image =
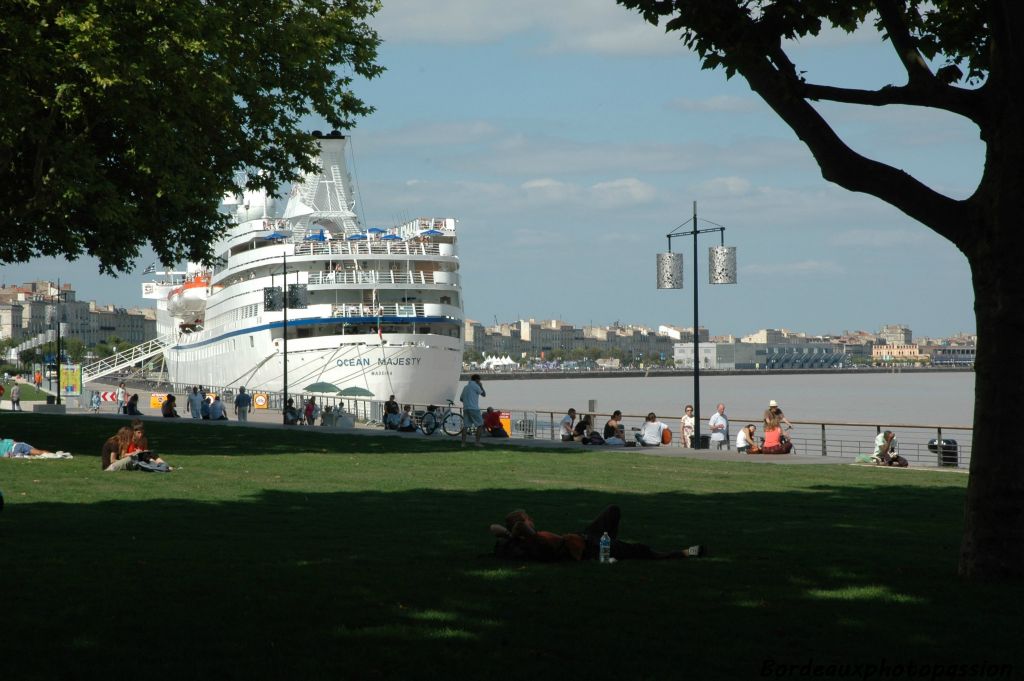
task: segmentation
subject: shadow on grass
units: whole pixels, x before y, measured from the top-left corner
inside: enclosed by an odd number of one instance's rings
[[[9,504],[1,519],[4,619],[0,659],[9,678],[443,678],[748,678],[780,664],[971,664],[1020,665],[1016,634],[1022,612],[1022,588],[968,585],[954,577],[963,490],[896,486],[885,487],[821,486],[803,492],[607,494],[586,490],[372,491],[311,494],[268,489],[242,502],[205,502],[174,500]],[[622,538],[670,548],[706,541],[713,556],[695,561],[546,564],[506,563],[493,559],[486,527],[514,507],[526,507],[545,530],[576,531],[611,500],[623,508]]]
[[[153,449],[170,458],[195,454],[210,455],[274,455],[300,452],[373,454],[402,452],[430,452],[449,451],[459,446],[459,440],[439,436],[432,438],[415,439],[381,435],[352,434],[313,427],[268,427],[252,428],[230,424],[214,424],[183,419],[145,419],[145,430]],[[131,418],[114,416],[59,416],[28,413],[0,413],[0,437],[10,437],[50,451],[70,451],[77,456],[99,456],[104,442],[122,427],[130,425]]]

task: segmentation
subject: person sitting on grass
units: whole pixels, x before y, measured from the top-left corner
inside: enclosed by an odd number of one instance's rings
[[[593,429],[592,426],[592,417],[588,414],[584,414],[573,428],[573,440],[577,442],[586,442],[589,438]]]
[[[764,443],[762,449],[762,454],[789,454],[792,449],[792,443],[789,439],[783,440],[780,422],[774,418],[769,418],[765,426],[764,435]]]
[[[493,407],[488,407],[483,417],[484,427],[491,437],[508,438],[509,436],[504,428],[500,418],[500,413],[494,410]]]
[[[122,427],[112,436],[105,441],[101,449],[101,467],[105,472],[115,462],[127,456],[127,449],[132,439],[132,429],[128,427]]]
[[[298,425],[300,417],[298,410],[295,408],[293,399],[289,398],[283,411],[283,419],[285,425]]]
[[[606,445],[625,445],[625,437],[624,428],[622,425],[622,414],[620,410],[615,410],[604,426],[603,437]]]
[[[224,403],[220,400],[220,395],[216,395],[209,407],[209,420],[228,420]]]
[[[417,429],[411,413],[411,405],[406,404],[404,407],[399,419],[397,430],[401,432],[416,432]]]
[[[621,516],[621,509],[615,504],[607,506],[581,533],[558,534],[536,530],[533,519],[522,509],[512,511],[505,518],[504,524],[492,524],[489,531],[498,538],[494,549],[495,555],[501,558],[515,560],[535,560],[544,562],[594,560],[599,559],[599,544],[603,534],[607,533],[611,539],[611,558],[615,560],[632,559],[656,560],[693,558],[706,555],[706,548],[700,544],[676,551],[658,551],[645,544],[624,542],[617,538]]]
[[[878,434],[875,440],[875,447],[872,459],[876,464],[899,467],[908,467],[909,463],[906,459],[898,454],[894,431],[887,430]]]
[[[757,443],[755,437],[756,429],[753,424],[749,424],[740,429],[736,439],[736,447],[738,452],[742,454],[756,454],[761,453],[761,448]]]
[[[173,470],[162,458],[150,450],[150,446],[145,433],[145,427],[142,421],[134,418],[130,428],[123,428],[107,443],[116,438],[117,442],[116,458],[112,456],[111,464],[104,471],[138,470],[140,463],[164,466],[169,470]],[[105,451],[109,445],[105,443],[104,447]],[[128,431],[127,436],[122,431]]]
[[[166,397],[161,406],[161,413],[164,418],[176,418],[180,416],[176,410],[176,397],[172,394],[167,394]]]
[[[58,458],[71,458],[71,455],[66,452],[61,451],[55,452],[37,448],[25,442],[21,442],[10,439],[0,439],[0,457],[13,458],[26,458],[35,457]]]
[[[139,395],[137,394],[133,394],[129,399],[125,407],[125,414],[135,416],[139,416],[143,414],[138,409]]]
[[[654,412],[649,412],[643,425],[635,435],[636,442],[644,447],[655,446],[661,446],[663,439],[663,433],[667,428],[666,424],[660,422]]]

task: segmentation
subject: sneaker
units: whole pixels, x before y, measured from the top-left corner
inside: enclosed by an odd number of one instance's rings
[[[687,557],[704,557],[707,553],[707,548],[703,545],[695,545],[687,548],[684,552]]]
[[[490,525],[489,530],[494,536],[501,538],[506,538],[511,537],[511,534],[507,528],[503,525],[494,523]]]

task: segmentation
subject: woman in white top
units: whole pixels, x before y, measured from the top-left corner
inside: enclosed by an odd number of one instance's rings
[[[760,453],[760,448],[756,443],[754,436],[756,429],[753,424],[748,424],[739,431],[736,438],[736,447],[739,453]]]
[[[680,442],[680,447],[692,448],[692,442],[695,424],[692,405],[687,404],[684,408],[684,414],[681,419],[681,426],[680,431],[681,435]]]
[[[411,405],[405,405],[402,414],[400,415],[397,430],[401,432],[416,432],[416,427],[411,410]]]

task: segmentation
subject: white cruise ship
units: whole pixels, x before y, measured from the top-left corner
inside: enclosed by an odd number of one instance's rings
[[[158,333],[177,336],[164,354],[171,383],[280,392],[287,372],[288,393],[301,393],[312,383],[329,383],[341,389],[359,387],[381,401],[394,393],[399,401],[419,404],[442,403],[453,396],[461,369],[463,317],[457,245],[457,221],[452,218],[419,218],[391,228],[363,227],[354,211],[354,199],[345,162],[346,139],[336,132],[320,139],[319,173],[309,174],[294,187],[283,213],[275,217],[272,204],[264,195],[253,193],[225,200],[225,209],[234,211],[234,223],[215,247],[221,264],[211,270],[190,264],[185,272],[161,273],[156,281],[143,283],[143,297],[157,301]]]

